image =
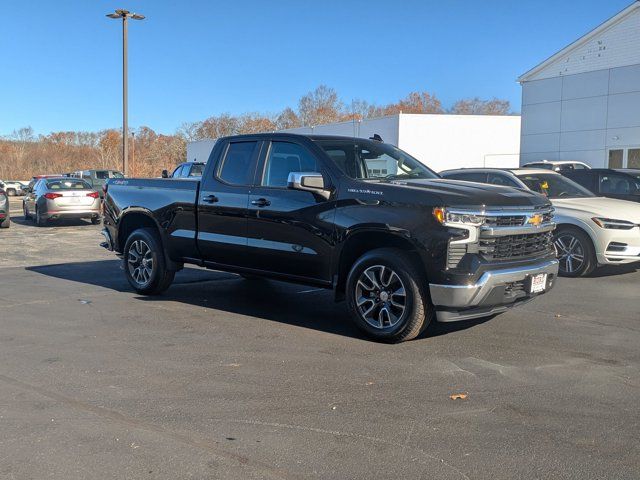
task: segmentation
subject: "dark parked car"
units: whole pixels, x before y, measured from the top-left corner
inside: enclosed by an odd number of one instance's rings
[[[600,168],[587,169],[583,170],[561,171],[560,173],[586,188],[597,195],[631,201],[640,202],[640,180],[632,175],[628,173],[612,169]]]
[[[0,228],[10,228],[10,205],[8,196],[6,192],[2,189],[0,189]]]
[[[617,171],[631,175],[640,181],[640,169],[626,168],[628,169],[616,169],[616,171]]]
[[[205,166],[205,162],[185,162],[178,165],[170,175],[167,170],[163,170],[162,174],[162,178],[200,178],[202,175]]]
[[[215,145],[200,180],[128,179],[108,181],[104,205],[104,246],[122,255],[124,272],[131,286],[141,294],[159,294],[170,286],[176,272],[186,263],[253,276],[263,276],[334,289],[337,300],[346,297],[351,316],[357,326],[376,339],[397,342],[417,337],[435,316],[439,321],[455,321],[498,314],[548,291],[554,284],[559,269],[552,241],[552,208],[546,197],[530,191],[445,180],[405,152],[379,141],[343,137],[262,134],[223,138]]]
[[[71,177],[81,178],[90,185],[91,188],[98,192],[101,198],[103,198],[103,187],[108,180],[111,179],[124,178],[124,175],[120,171],[114,170],[101,170],[92,169],[88,170],[79,170],[68,175]]]

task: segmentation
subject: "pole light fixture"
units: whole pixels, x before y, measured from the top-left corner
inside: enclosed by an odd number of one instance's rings
[[[128,19],[143,20],[146,16],[139,14],[130,12],[123,9],[118,9],[113,13],[106,14],[107,18],[116,19],[122,19],[123,31],[123,148],[123,173],[128,176]]]

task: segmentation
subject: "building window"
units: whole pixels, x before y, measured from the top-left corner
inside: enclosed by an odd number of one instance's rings
[[[609,168],[616,169],[623,168],[623,157],[624,151],[621,149],[614,150],[609,150],[609,157],[608,164]]]
[[[640,148],[633,148],[628,150],[628,153],[627,168],[636,169],[640,169]]]

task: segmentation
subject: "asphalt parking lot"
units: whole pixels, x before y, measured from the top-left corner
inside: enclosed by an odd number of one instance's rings
[[[560,280],[553,292],[519,309],[490,320],[433,326],[422,339],[399,345],[376,344],[363,338],[349,322],[343,304],[332,303],[332,293],[278,282],[243,279],[234,275],[189,268],[178,274],[176,284],[162,297],[142,298],[130,290],[115,256],[99,247],[99,228],[82,221],[41,229],[22,219],[17,199],[12,199],[15,209],[11,228],[0,233],[0,478],[23,479],[153,478],[240,479],[391,479],[395,478],[430,479],[640,479],[640,271],[630,267],[602,270],[589,279]],[[461,393],[467,397],[452,400],[450,396]]]

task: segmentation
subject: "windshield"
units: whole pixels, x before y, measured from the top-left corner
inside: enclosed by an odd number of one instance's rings
[[[194,164],[191,169],[189,176],[192,177],[202,176],[203,171],[204,169],[204,165],[198,164]]]
[[[431,179],[440,178],[437,174],[425,166],[416,159],[399,149],[387,144],[359,139],[352,140],[317,140],[316,142],[335,163],[342,172],[354,179],[373,180],[421,179]]]
[[[549,198],[594,197],[592,193],[575,182],[565,177],[558,174],[548,173],[540,173],[538,174],[521,174],[517,176],[528,188],[536,192],[543,194]]]
[[[61,179],[57,180],[49,180],[45,183],[48,190],[71,190],[90,189],[92,188],[88,183],[83,180],[79,179]]]

